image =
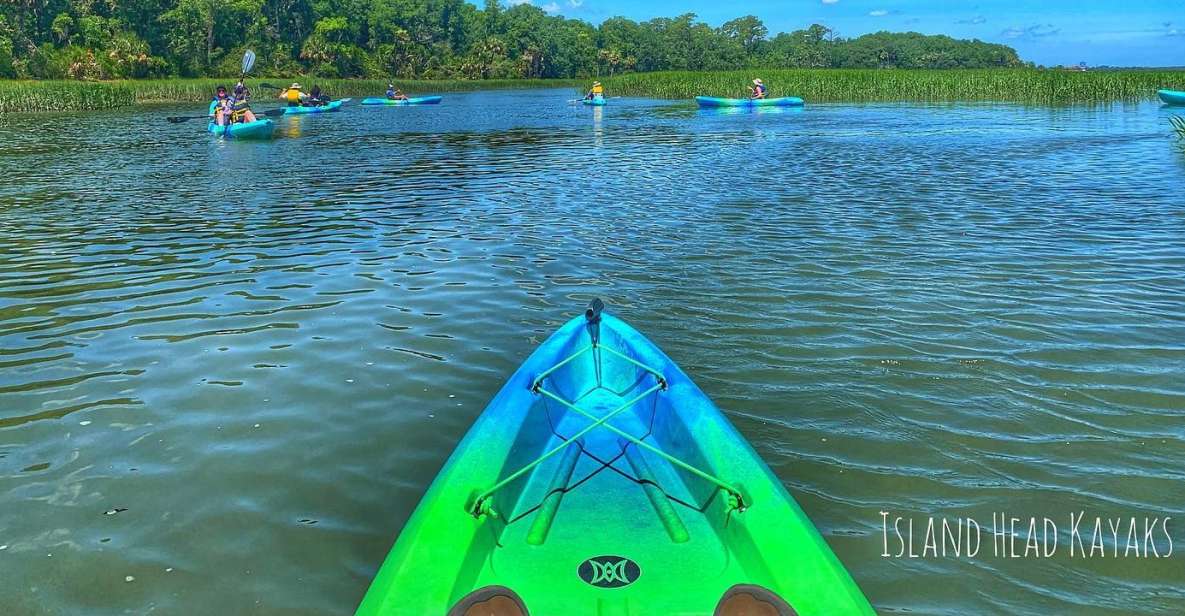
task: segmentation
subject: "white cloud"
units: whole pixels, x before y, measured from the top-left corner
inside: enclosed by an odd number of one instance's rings
[[[839,2],[839,0],[821,0],[822,4],[828,5],[832,5],[835,4]]]
[[[507,4],[511,6],[515,6],[523,4],[530,4],[532,0],[507,0]]]
[[[552,14],[558,13],[560,9],[559,5],[554,1],[540,7],[546,12]]]
[[[1056,28],[1051,24],[1037,24],[1026,27],[1011,27],[1001,32],[1001,36],[1008,39],[1033,39],[1046,37],[1055,35],[1060,32],[1060,28]]]
[[[888,15],[889,11],[881,9],[882,10],[874,10],[869,12],[868,15],[875,17],[880,17]]]
[[[583,4],[583,0],[568,0],[567,4],[573,8],[580,8]]]

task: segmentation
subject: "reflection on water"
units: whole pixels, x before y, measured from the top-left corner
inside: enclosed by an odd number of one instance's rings
[[[46,117],[37,130],[9,123],[0,133],[0,501],[0,568],[11,613],[244,613],[341,613],[352,608],[432,476],[489,397],[534,346],[594,295],[655,340],[719,403],[789,487],[880,610],[915,613],[1180,613],[1185,599],[1175,560],[882,559],[880,510],[910,516],[1050,515],[1185,516],[1181,499],[1185,354],[1185,223],[1180,215],[1185,169],[1158,107],[1028,109],[1012,106],[841,106],[706,112],[686,103],[615,99],[602,109],[567,104],[571,91],[452,94],[440,106],[364,109],[279,119],[280,138],[268,143],[228,142],[205,135],[203,126],[161,122],[186,108]]]

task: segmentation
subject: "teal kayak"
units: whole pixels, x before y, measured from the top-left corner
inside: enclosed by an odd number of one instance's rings
[[[220,126],[212,122],[208,123],[208,131],[213,134],[236,139],[268,139],[272,138],[275,126],[273,121],[269,119],[263,119],[253,122],[231,124],[228,131],[225,126]]]
[[[1163,102],[1169,105],[1178,105],[1185,106],[1185,91],[1178,91],[1163,89],[1157,92],[1158,95]]]
[[[603,106],[607,103],[603,96],[596,96],[592,98],[586,98],[582,100],[583,105],[598,106]]]
[[[443,96],[426,96],[424,97],[415,97],[404,100],[393,100],[385,98],[366,98],[361,101],[361,105],[390,105],[394,106],[415,105],[424,105],[439,104],[442,100]]]
[[[700,107],[716,108],[714,107],[753,107],[776,106],[800,106],[804,105],[803,99],[795,97],[769,98],[763,99],[744,99],[722,98],[699,96],[695,98],[697,103]]]
[[[433,481],[389,553],[356,611],[357,616],[498,614],[512,616],[775,614],[782,616],[874,616],[873,609],[842,564],[778,478],[710,400],[670,358],[638,331],[604,311],[596,299],[585,313],[564,324],[526,359],[484,410]]]
[[[290,106],[285,109],[285,115],[314,113],[333,112],[338,111],[344,103],[351,99],[342,99],[333,101],[324,105],[316,106]]]

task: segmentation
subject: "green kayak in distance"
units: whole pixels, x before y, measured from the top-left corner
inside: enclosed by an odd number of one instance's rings
[[[261,119],[254,122],[244,122],[231,124],[228,131],[226,126],[221,126],[212,122],[208,123],[208,132],[223,137],[237,139],[254,139],[259,140],[272,139],[275,125],[271,119]]]
[[[1185,91],[1178,91],[1163,89],[1157,92],[1158,96],[1165,104],[1179,106],[1185,106]]]
[[[789,97],[758,99],[743,98],[742,99],[709,97],[703,96],[697,96],[696,101],[699,106],[707,108],[726,107],[755,107],[778,106],[804,106],[804,100],[796,97]]]
[[[333,101],[324,105],[314,106],[290,106],[285,108],[285,115],[302,114],[314,113],[335,112],[340,110],[341,106],[351,99],[343,99]]]
[[[429,105],[441,103],[443,96],[425,96],[423,97],[415,97],[404,100],[395,100],[384,98],[366,98],[361,101],[361,105],[382,105],[395,106],[418,105]]]
[[[811,616],[874,615],[870,604],[809,519],[762,460],[710,400],[674,362],[638,331],[605,312],[597,299],[584,314],[566,323],[531,354],[487,406],[438,474],[400,534],[355,613],[359,616],[416,615],[522,615],[545,616],[768,614]]]

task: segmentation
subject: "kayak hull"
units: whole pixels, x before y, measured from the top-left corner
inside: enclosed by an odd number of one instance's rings
[[[339,111],[344,102],[343,100],[336,100],[324,105],[318,106],[292,106],[285,108],[285,115],[334,112]]]
[[[421,105],[431,105],[441,103],[443,96],[426,96],[424,97],[415,97],[404,100],[394,100],[383,98],[366,98],[361,101],[361,105],[377,105],[398,106]]]
[[[273,121],[269,119],[262,119],[255,122],[232,124],[228,131],[225,126],[220,126],[212,122],[208,124],[208,132],[223,137],[237,139],[247,139],[264,140],[273,138],[275,126]]]
[[[619,319],[604,313],[596,330],[600,345],[592,347],[594,332],[583,316],[570,320],[531,354],[484,410],[443,467],[403,529],[358,608],[357,616],[445,614],[489,588],[506,589],[533,615],[712,614],[725,593],[742,585],[756,585],[783,598],[800,615],[874,615],[872,608],[829,547],[774,474],[699,388],[655,345]],[[672,456],[712,478],[707,479],[663,457]]]
[[[583,105],[596,106],[602,106],[606,105],[606,99],[602,96],[598,96],[590,99],[587,98],[582,100]]]
[[[1185,91],[1178,91],[1163,89],[1157,92],[1158,96],[1165,104],[1179,106],[1185,106]]]
[[[770,107],[772,106],[783,107],[804,106],[804,102],[802,98],[790,97],[759,99],[736,99],[699,96],[695,98],[697,103],[700,107],[710,108],[725,107]]]

